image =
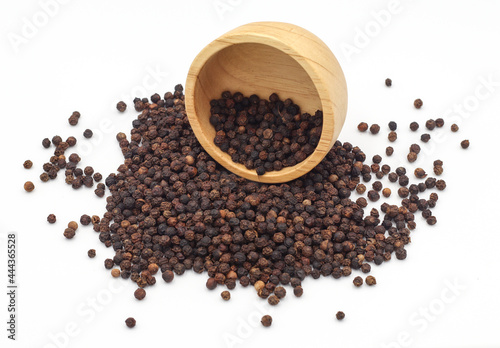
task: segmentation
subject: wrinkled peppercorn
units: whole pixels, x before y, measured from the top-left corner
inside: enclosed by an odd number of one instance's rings
[[[130,317],[125,320],[125,322],[127,327],[130,328],[134,328],[136,325],[136,320],[134,318]]]
[[[376,278],[372,276],[367,276],[365,280],[366,284],[370,286],[376,285]]]
[[[270,327],[272,324],[272,317],[269,315],[264,315],[261,320],[261,324],[265,327]]]
[[[436,127],[436,122],[432,119],[430,119],[426,121],[426,125],[425,123],[427,129],[432,130]]]
[[[357,127],[360,132],[366,132],[368,128],[368,124],[364,122],[361,122]]]
[[[388,135],[388,140],[391,142],[393,142],[397,140],[397,133],[393,131],[391,131]]]
[[[124,112],[126,110],[127,106],[125,103],[126,102],[121,101],[117,103],[116,107],[119,112]]]
[[[392,155],[394,152],[394,148],[390,146],[386,148],[386,155],[388,156],[392,156]]]
[[[28,169],[32,168],[33,164],[32,161],[28,160],[27,160],[23,163],[23,167],[26,169]]]
[[[89,258],[94,258],[96,256],[96,252],[95,249],[91,249],[87,251],[89,252],[87,253]]]
[[[222,291],[221,296],[224,301],[226,301],[230,300],[231,296],[230,292],[228,291]]]
[[[416,168],[414,172],[415,177],[419,178],[417,179],[422,179],[426,177],[427,175],[424,169],[420,168]]]
[[[91,222],[91,217],[89,215],[83,214],[85,215],[82,215],[80,219],[80,223],[85,226],[89,225]]]
[[[416,122],[412,122],[411,121],[410,126],[411,131],[417,131],[419,128],[419,124]]]
[[[54,224],[56,221],[56,216],[54,214],[50,214],[49,216],[48,214],[47,220],[49,223]]]
[[[469,140],[463,140],[461,143],[461,147],[464,149],[467,149],[468,148],[470,144]]]
[[[143,300],[146,296],[146,291],[142,288],[137,288],[134,293],[134,297],[138,300]]]
[[[344,319],[345,317],[345,313],[341,311],[338,311],[336,314],[336,319],[340,321]]]
[[[431,138],[430,134],[426,133],[425,133],[421,135],[421,141],[425,143],[427,143]]]
[[[378,134],[380,130],[380,126],[377,124],[372,124],[370,127],[370,132],[373,134]]]
[[[392,80],[389,78],[388,77],[385,81],[385,85],[388,87],[391,87],[392,85]]]
[[[443,118],[439,118],[435,120],[435,123],[436,127],[440,128],[444,126],[444,122],[445,123]]]
[[[303,294],[303,288],[300,286],[298,286],[293,289],[293,291],[295,296],[297,297],[301,297]]]
[[[356,276],[353,281],[353,284],[357,287],[359,287],[363,285],[363,278],[359,276]]]
[[[423,103],[421,99],[416,99],[414,102],[414,106],[416,109],[420,109],[423,105]]]
[[[453,132],[457,132],[459,130],[459,126],[456,124],[452,124],[451,127],[451,131]]]

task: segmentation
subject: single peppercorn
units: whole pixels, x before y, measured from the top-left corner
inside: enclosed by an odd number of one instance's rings
[[[274,293],[279,299],[283,299],[286,295],[286,290],[285,288],[281,286],[277,286],[274,291]]]
[[[123,113],[126,110],[127,106],[125,103],[126,102],[121,101],[117,103],[116,107],[118,111]]]
[[[59,136],[57,135],[52,138],[52,143],[56,146],[57,146],[62,142],[62,138]]]
[[[143,300],[146,296],[146,291],[142,288],[137,288],[134,293],[134,297],[138,300]]]
[[[106,269],[111,270],[114,266],[114,260],[109,258],[104,261],[104,265]]]
[[[76,234],[74,229],[67,227],[69,228],[66,228],[63,234],[67,239],[72,239],[75,235]]]
[[[51,144],[51,142],[49,138],[44,138],[42,141],[42,146],[45,148],[49,148]]]
[[[83,214],[85,215],[82,215],[80,219],[80,223],[85,226],[89,225],[91,222],[91,217],[89,215]]]
[[[68,121],[71,126],[76,126],[78,124],[79,118],[73,115],[69,117]]]
[[[427,143],[431,138],[430,134],[426,133],[425,133],[421,135],[421,141],[425,143]]]
[[[384,188],[382,191],[383,196],[387,198],[391,196],[391,190],[388,188]]]
[[[93,131],[89,129],[86,129],[83,134],[83,136],[87,139],[88,139],[92,138],[93,134]]]
[[[378,134],[380,130],[380,126],[377,124],[372,124],[370,127],[370,132],[373,134]]]
[[[444,122],[445,123],[443,118],[439,118],[435,120],[435,123],[436,127],[440,128],[444,126]]]
[[[359,276],[356,276],[353,281],[353,284],[357,287],[359,287],[363,285],[363,278]]]
[[[338,311],[336,314],[336,319],[340,321],[344,319],[345,317],[345,313],[341,311]]]
[[[470,144],[469,140],[463,140],[461,143],[461,147],[464,149],[467,149],[468,148]]]
[[[417,131],[419,128],[419,124],[416,122],[411,122],[410,125],[410,130],[413,131]]]
[[[392,80],[389,78],[388,77],[385,81],[385,85],[388,87],[391,87],[392,85]]]
[[[71,136],[67,138],[66,143],[68,146],[69,147],[75,146],[77,142],[77,139],[75,137]]]
[[[24,187],[25,191],[30,192],[32,192],[34,190],[35,186],[31,181],[27,181],[24,185]]]
[[[28,169],[32,168],[33,164],[31,160],[27,160],[23,163],[23,167],[26,169]]]
[[[386,148],[386,155],[388,156],[392,156],[392,155],[394,152],[394,148],[390,146]]]
[[[78,224],[74,221],[72,221],[68,223],[68,227],[74,229],[76,231],[78,228]]]
[[[376,285],[376,278],[370,275],[371,276],[367,276],[365,280],[366,284],[370,286]]]
[[[435,184],[436,188],[439,190],[444,190],[446,187],[446,182],[443,180],[437,180]]]
[[[373,202],[375,202],[379,200],[380,198],[380,196],[378,192],[374,190],[370,190],[367,195],[368,199]]]
[[[442,174],[444,170],[443,167],[444,166],[439,165],[435,165],[433,169],[433,170],[436,176],[437,174],[438,176]]]
[[[365,122],[361,122],[357,127],[360,132],[364,132],[367,131],[368,127],[368,124]]]
[[[56,221],[56,216],[53,214],[49,214],[47,218],[47,220],[50,224],[54,224]]]
[[[268,303],[273,306],[277,305],[280,301],[280,300],[276,295],[272,295],[268,297]]]
[[[427,218],[426,221],[429,225],[435,225],[437,222],[437,220],[435,216],[431,216]]]
[[[136,325],[136,320],[134,318],[130,317],[125,320],[125,322],[127,327],[130,328],[134,328]]]
[[[407,156],[407,158],[408,162],[412,163],[416,161],[418,157],[417,153],[413,152],[410,152]]]
[[[206,287],[210,290],[214,290],[217,286],[217,281],[213,278],[209,278],[206,283]]]
[[[40,176],[40,180],[43,182],[48,182],[50,179],[48,174],[46,173],[42,173]]]
[[[230,292],[228,291],[222,291],[221,296],[224,301],[226,301],[230,300],[231,296]]]
[[[397,129],[397,123],[393,121],[390,121],[388,124],[389,129],[392,131],[396,131]]]
[[[420,109],[423,105],[423,103],[421,99],[416,99],[414,102],[414,106],[416,109]]]
[[[297,297],[301,297],[303,294],[303,288],[300,286],[298,286],[293,289],[293,291],[295,296]]]
[[[356,190],[358,194],[363,194],[366,190],[366,186],[363,184],[361,183],[356,186]]]
[[[427,129],[432,130],[436,127],[436,122],[432,119],[428,119],[430,120],[427,120],[425,125]]]
[[[87,253],[89,258],[94,258],[96,255],[96,250],[94,249],[89,249]]]
[[[261,320],[261,324],[265,327],[270,327],[272,324],[272,317],[269,315],[264,315]]]
[[[415,177],[419,178],[417,179],[422,179],[426,177],[427,175],[424,169],[420,168],[416,168],[414,172]]]
[[[111,272],[112,277],[117,278],[119,277],[121,273],[120,270],[115,268],[116,269],[112,269]]]
[[[457,132],[459,130],[459,126],[456,124],[452,124],[451,127],[451,131],[453,132]]]
[[[393,142],[397,140],[397,133],[393,131],[391,131],[388,135],[388,140],[391,142]]]

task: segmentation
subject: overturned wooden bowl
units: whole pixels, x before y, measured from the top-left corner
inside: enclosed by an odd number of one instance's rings
[[[185,93],[185,101],[188,118],[198,140],[206,151],[219,163],[231,172],[253,181],[269,183],[280,183],[290,181],[307,173],[322,161],[337,139],[345,120],[347,109],[347,89],[344,74],[337,60],[326,44],[313,34],[302,28],[291,24],[275,22],[258,22],[241,26],[223,35],[206,46],[193,61],[187,77]],[[313,114],[318,110],[323,111],[323,126],[320,140],[314,152],[303,161],[292,167],[287,167],[279,171],[268,172],[261,176],[257,175],[255,170],[249,170],[242,164],[233,162],[228,154],[222,151],[214,144],[215,130],[209,121],[211,99],[220,99],[222,91],[240,92],[246,95],[256,94],[262,98],[267,98],[273,93],[277,93],[282,100],[290,98],[300,107],[302,112]]]

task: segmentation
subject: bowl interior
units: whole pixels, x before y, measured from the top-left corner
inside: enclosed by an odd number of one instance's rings
[[[196,116],[201,127],[205,141],[212,144],[215,136],[215,130],[209,122],[211,100],[221,98],[222,91],[240,92],[247,96],[254,94],[266,99],[273,93],[277,93],[281,100],[290,98],[301,108],[301,112],[307,112],[312,114],[321,109],[321,101],[313,81],[297,61],[287,54],[271,46],[255,43],[243,43],[232,45],[221,50],[210,57],[200,71],[194,87],[194,105],[196,112]],[[294,168],[286,168],[279,172],[285,174]],[[223,154],[224,159],[231,161],[229,154]],[[246,169],[243,165],[239,164],[242,169]]]

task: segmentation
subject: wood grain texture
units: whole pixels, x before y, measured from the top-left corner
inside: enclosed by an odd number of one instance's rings
[[[289,181],[304,175],[321,162],[336,141],[344,123],[347,111],[347,90],[345,78],[340,65],[331,51],[320,39],[305,29],[291,24],[275,22],[258,22],[241,26],[223,35],[204,48],[193,61],[187,77],[185,95],[186,109],[190,123],[197,138],[206,151],[218,162],[232,172],[253,181],[269,183],[280,183]],[[258,176],[254,170],[248,170],[244,165],[233,162],[228,154],[221,151],[214,143],[215,130],[209,122],[211,100],[220,98],[221,93],[227,90],[233,93],[238,91],[246,95],[256,94],[262,98],[267,98],[275,92],[283,99],[290,98],[301,107],[301,111],[313,114],[318,110],[323,110],[323,129],[319,143],[314,152],[304,161],[292,167]]]

